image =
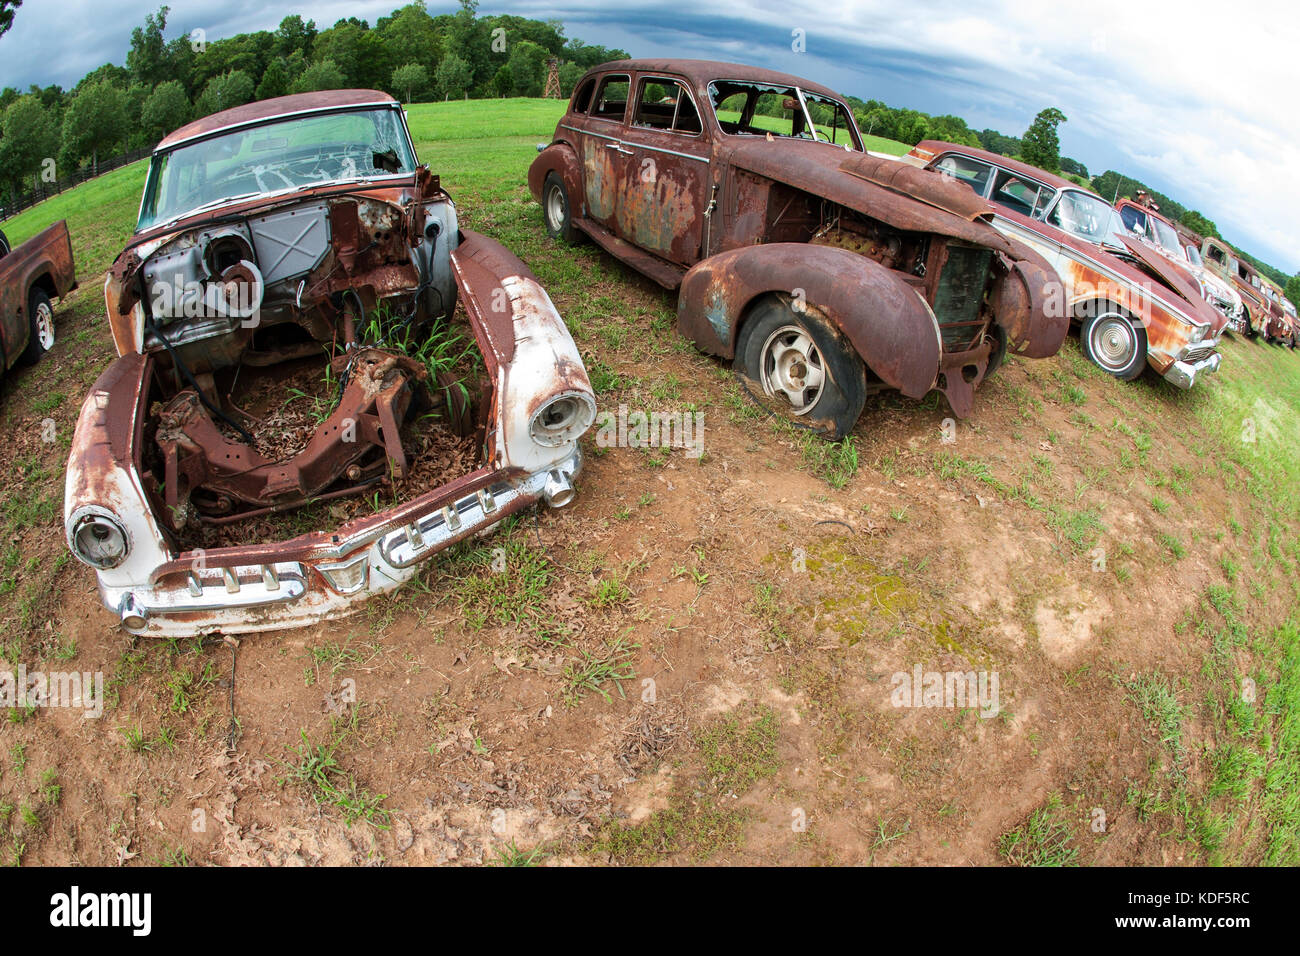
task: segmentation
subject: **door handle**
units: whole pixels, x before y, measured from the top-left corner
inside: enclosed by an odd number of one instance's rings
[[[606,144],[606,148],[614,150],[627,155],[631,155],[634,151],[624,148],[622,144],[617,142],[611,142]]]

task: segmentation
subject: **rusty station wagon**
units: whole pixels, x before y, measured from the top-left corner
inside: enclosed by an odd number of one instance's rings
[[[1228,318],[1206,303],[1199,289],[1164,257],[1129,235],[1116,210],[1101,197],[1067,180],[1010,158],[973,147],[925,140],[912,149],[909,159],[948,176],[998,205],[995,225],[1006,234],[1032,246],[1053,264],[1060,278],[1061,308],[1079,325],[1081,350],[1098,366],[1122,380],[1136,379],[1147,366],[1178,387],[1190,388],[1200,376],[1217,371],[1221,361],[1217,343]]]
[[[703,351],[731,360],[783,414],[832,438],[851,430],[870,392],[892,388],[914,399],[940,388],[958,417],[971,414],[974,389],[999,366],[1007,350],[1031,357],[1054,355],[1068,330],[1068,319],[1048,315],[1046,285],[1055,279],[1048,263],[1031,249],[992,228],[993,207],[942,176],[867,154],[850,108],[825,86],[773,71],[725,63],[685,60],[638,60],[604,63],[581,78],[551,143],[541,145],[527,177],[550,235],[572,241],[583,233],[613,255],[670,290],[679,290],[678,328]]]
[[[578,352],[546,293],[523,263],[497,242],[458,226],[456,206],[427,167],[418,164],[399,102],[384,93],[352,90],[298,95],[241,106],[194,122],[164,138],[153,154],[134,234],[104,283],[108,322],[118,355],[86,397],[75,432],[66,474],[65,525],[71,553],[96,571],[101,598],[131,633],[163,636],[263,630],[335,617],[415,576],[420,561],[536,502],[562,507],[572,499],[580,461],[577,440],[595,418],[594,396]],[[459,299],[468,325],[453,320]]]

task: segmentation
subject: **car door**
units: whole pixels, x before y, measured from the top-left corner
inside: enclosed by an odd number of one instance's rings
[[[700,257],[704,220],[711,184],[710,144],[704,129],[700,109],[686,81],[668,74],[638,74],[622,142],[623,164],[618,177],[615,231],[621,238],[664,259],[681,265],[693,265]]]
[[[574,135],[583,168],[583,190],[588,219],[614,231],[618,181],[626,165],[627,155],[621,142],[631,85],[631,73],[611,73],[597,76],[594,94],[585,111],[580,112],[575,104],[570,130]]]

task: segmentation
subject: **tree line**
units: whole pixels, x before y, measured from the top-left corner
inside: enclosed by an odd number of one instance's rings
[[[163,6],[133,30],[124,66],[108,62],[85,75],[70,91],[57,85],[0,91],[0,202],[33,186],[122,151],[148,146],[193,119],[249,102],[288,94],[340,88],[377,88],[408,102],[430,99],[500,96],[542,96],[550,58],[558,58],[561,93],[567,95],[587,68],[629,54],[564,36],[563,23],[512,16],[478,16],[478,0],[462,0],[456,13],[431,16],[423,0],[414,0],[373,24],[351,16],[324,30],[300,15],[285,16],[275,31],[259,31],[208,41],[201,31],[167,37],[170,8]]]

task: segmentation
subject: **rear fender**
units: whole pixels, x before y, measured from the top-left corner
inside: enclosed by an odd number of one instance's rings
[[[769,293],[784,294],[816,308],[844,334],[868,368],[887,385],[912,398],[921,398],[935,386],[940,368],[941,344],[938,322],[918,290],[894,272],[854,252],[836,247],[796,243],[774,243],[735,249],[706,259],[687,272],[681,284],[678,306],[678,329],[704,351],[733,359],[739,327],[752,301]]]

